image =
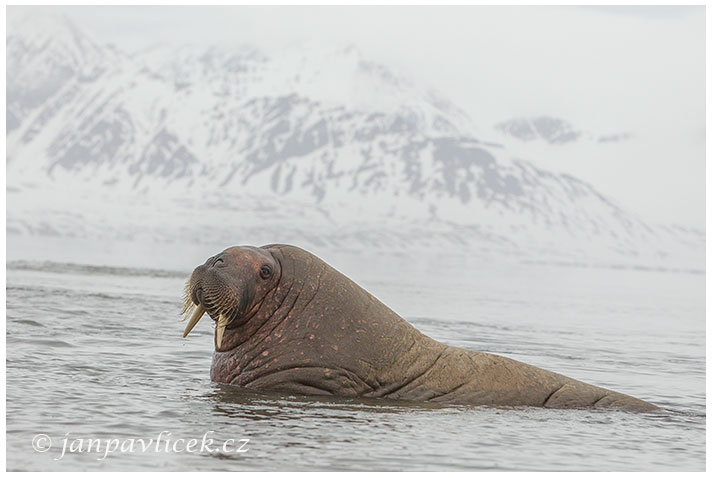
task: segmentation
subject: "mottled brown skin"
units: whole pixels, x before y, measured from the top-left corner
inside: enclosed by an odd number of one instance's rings
[[[215,381],[263,391],[277,391],[299,394],[350,397],[378,397],[416,401],[498,406],[531,406],[553,408],[615,408],[637,411],[659,410],[656,406],[633,397],[588,384],[507,358],[446,345],[424,335],[366,291],[311,253],[290,245],[270,245],[261,247],[232,247],[209,259],[192,273],[189,292],[193,302],[203,304],[214,320],[221,313],[231,316],[220,347],[216,346],[210,376]],[[220,304],[214,293],[222,288],[228,292]]]

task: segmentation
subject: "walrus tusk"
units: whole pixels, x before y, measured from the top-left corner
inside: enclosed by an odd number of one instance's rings
[[[218,349],[221,346],[223,335],[225,328],[228,322],[228,318],[225,316],[221,314],[219,317],[217,327],[216,337],[217,345]]]
[[[205,308],[199,304],[190,319],[184,331],[184,338],[186,337],[206,312]]]

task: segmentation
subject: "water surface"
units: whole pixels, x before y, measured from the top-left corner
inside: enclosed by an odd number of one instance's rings
[[[7,265],[7,470],[435,470],[705,470],[705,303],[703,274],[549,266],[539,264],[471,265],[435,260],[404,270],[397,261],[358,268],[358,262],[341,261],[339,267],[425,333],[452,345],[500,354],[651,401],[670,411],[663,414],[640,414],[607,410],[575,411],[444,406],[377,400],[361,401],[258,394],[209,381],[213,329],[203,320],[186,340],[181,337],[184,324],[178,321],[181,290],[189,272],[14,261]],[[248,439],[245,453],[140,451],[122,453],[66,452],[62,458],[63,438],[104,440],[155,439],[163,432],[162,439],[201,440],[206,433],[215,441]],[[44,454],[33,450],[33,437],[45,433],[53,442]]]

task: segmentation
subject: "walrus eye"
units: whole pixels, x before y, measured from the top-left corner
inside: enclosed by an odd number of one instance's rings
[[[260,271],[260,275],[262,279],[268,279],[272,276],[272,271],[270,267],[266,265],[261,267]]]

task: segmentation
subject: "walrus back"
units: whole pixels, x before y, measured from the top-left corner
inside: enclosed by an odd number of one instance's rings
[[[426,336],[363,288],[316,256],[297,247],[279,245],[280,252],[292,262],[292,271],[307,296],[295,322],[300,334],[309,338],[299,353],[313,367],[340,379],[332,380],[310,377],[308,381],[311,386],[335,395],[354,396],[498,406],[532,406],[554,408],[617,408],[640,411],[659,410],[656,406],[633,397],[575,380],[568,377],[508,358],[446,345]]]

